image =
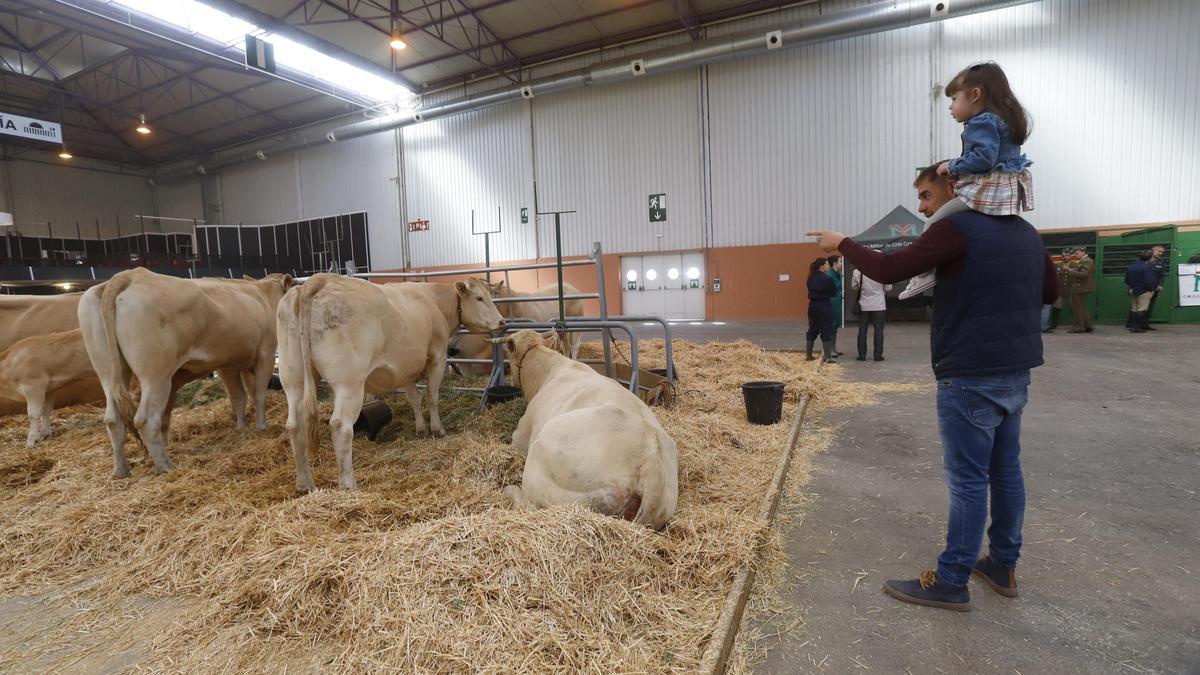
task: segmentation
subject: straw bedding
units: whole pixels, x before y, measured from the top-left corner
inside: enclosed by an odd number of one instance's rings
[[[475,397],[446,391],[441,402],[447,438],[417,438],[407,403],[391,398],[396,418],[375,442],[355,438],[355,467],[361,491],[322,490],[297,498],[282,393],[268,394],[268,431],[235,431],[217,380],[197,382],[181,393],[168,448],[179,469],[157,477],[132,440],[133,478],[115,482],[100,409],[79,407],[55,413],[53,438],[30,452],[24,448],[24,417],[0,418],[0,617],[0,669],[117,669],[133,666],[150,671],[285,670],[351,672],[392,669],[447,672],[688,671],[696,668],[736,570],[750,559],[755,514],[787,432],[787,425],[753,426],[745,421],[738,384],[759,378],[786,381],[785,420],[805,391],[830,406],[864,402],[867,395],[836,382],[836,369],[817,370],[797,354],[767,353],[748,343],[695,345],[679,341],[675,361],[683,376],[677,406],[655,410],[680,449],[680,509],[664,534],[572,507],[521,513],[511,511],[499,488],[519,481],[523,461],[507,444],[525,403],[519,400],[478,414]],[[319,487],[336,486],[336,472],[327,431],[313,465]],[[645,342],[641,356],[647,366],[663,363],[662,343]]]

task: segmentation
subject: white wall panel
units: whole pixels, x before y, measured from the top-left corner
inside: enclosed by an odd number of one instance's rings
[[[116,234],[118,217],[123,233],[133,232],[135,214],[154,215],[153,193],[144,177],[17,160],[7,161],[11,190],[11,205],[15,221],[27,233],[45,233],[45,223],[50,222],[56,233],[74,232],[77,221],[85,237],[95,236],[97,218],[103,237]]]
[[[807,47],[709,67],[714,237],[714,246],[735,246],[805,241],[804,230],[830,227],[852,234],[861,232],[899,204],[915,208],[910,186],[916,166],[925,164],[929,154],[930,86],[928,82],[930,27],[917,27]]]
[[[158,208],[158,215],[163,217],[204,219],[204,214],[201,183],[200,179],[196,179],[154,186],[155,201]]]
[[[404,154],[408,220],[430,220],[430,230],[411,234],[409,239],[413,266],[422,267],[481,262],[484,258],[484,238],[471,234],[471,210],[475,210],[477,226],[495,225],[499,206],[503,232],[490,238],[492,260],[528,259],[535,256],[533,185],[528,103],[516,102],[460,116],[428,122],[404,129]],[[530,223],[521,225],[519,217],[521,207],[529,208]]]
[[[230,167],[220,170],[220,191],[223,209],[223,220],[230,224],[241,222],[247,224],[279,223],[297,220],[301,217],[295,153]]]
[[[396,152],[396,132],[387,132],[316,147],[302,152],[299,161],[301,218],[307,218],[362,211],[367,212],[370,236],[371,264],[376,269],[395,269],[403,266],[400,201]],[[356,262],[365,265],[365,258]]]
[[[699,80],[696,70],[638,79],[623,84],[575,90],[534,99],[534,115],[539,205],[540,210],[578,210],[577,214],[563,217],[563,255],[581,255],[589,252],[591,242],[599,240],[608,252],[653,251],[702,247],[703,237],[702,194],[698,100]],[[661,193],[667,194],[667,223],[648,223],[647,196]],[[541,225],[542,255],[553,255],[553,218],[542,218]]]
[[[1037,207],[1027,218],[1041,229],[1140,223],[1200,218],[1200,190],[1194,189],[1200,165],[1200,50],[1195,43],[1200,31],[1200,3],[1190,0],[1052,0],[947,21],[944,36],[944,67],[938,82],[947,82],[960,67],[991,58],[1005,68],[1015,92],[1033,117],[1033,132],[1024,149],[1031,161]],[[943,96],[934,120],[943,155],[958,155],[961,126],[950,119]]]

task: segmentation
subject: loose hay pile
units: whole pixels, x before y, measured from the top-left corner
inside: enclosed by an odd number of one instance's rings
[[[355,438],[355,465],[361,490],[351,494],[326,489],[297,499],[282,393],[269,393],[268,432],[233,431],[227,403],[214,394],[217,382],[204,382],[176,412],[169,451],[180,469],[155,477],[148,462],[134,460],[133,479],[110,480],[111,455],[98,408],[76,408],[55,415],[53,439],[33,451],[24,450],[24,418],[0,418],[0,609],[31,595],[63,612],[46,630],[7,626],[19,640],[0,635],[0,666],[108,668],[136,664],[145,669],[175,671],[242,669],[352,671],[390,667],[426,671],[689,671],[696,668],[736,570],[750,559],[755,514],[788,430],[787,423],[764,428],[746,423],[738,385],[747,380],[776,379],[788,383],[785,420],[804,391],[821,398],[843,396],[846,387],[796,354],[766,353],[749,343],[694,345],[679,341],[674,357],[683,377],[678,406],[655,410],[680,449],[680,509],[664,534],[572,507],[520,514],[510,510],[499,488],[519,481],[523,460],[506,445],[525,404],[521,400],[478,415],[475,397],[444,393],[442,414],[450,435],[443,439],[415,438],[408,404],[394,399],[395,420],[375,443]],[[319,487],[336,486],[336,472],[327,431],[313,465]],[[662,365],[662,343],[646,342],[642,350],[643,364]]]

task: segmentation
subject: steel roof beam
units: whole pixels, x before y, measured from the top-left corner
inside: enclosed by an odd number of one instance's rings
[[[301,44],[327,56],[344,62],[383,78],[394,81],[414,93],[418,90],[416,85],[375,62],[349,50],[299,29],[274,17],[235,0],[204,0],[206,5],[253,24],[259,28]]]
[[[33,47],[26,45],[22,39],[2,25],[0,25],[0,33],[12,40],[19,46],[21,51],[31,57],[40,67],[28,75],[36,77],[36,73],[44,69],[53,77],[54,81],[61,81],[62,77],[60,73],[50,64],[50,62],[37,52]],[[19,33],[19,21],[16,26]]]

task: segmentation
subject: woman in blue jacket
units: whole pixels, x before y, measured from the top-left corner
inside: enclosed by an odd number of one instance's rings
[[[823,351],[822,357],[824,362],[834,362],[833,335],[834,312],[832,299],[837,293],[835,282],[828,274],[829,266],[826,258],[817,258],[810,265],[807,281],[808,296],[809,300],[808,313],[809,326],[806,335],[806,360],[814,360],[813,349],[816,338],[820,335]]]

